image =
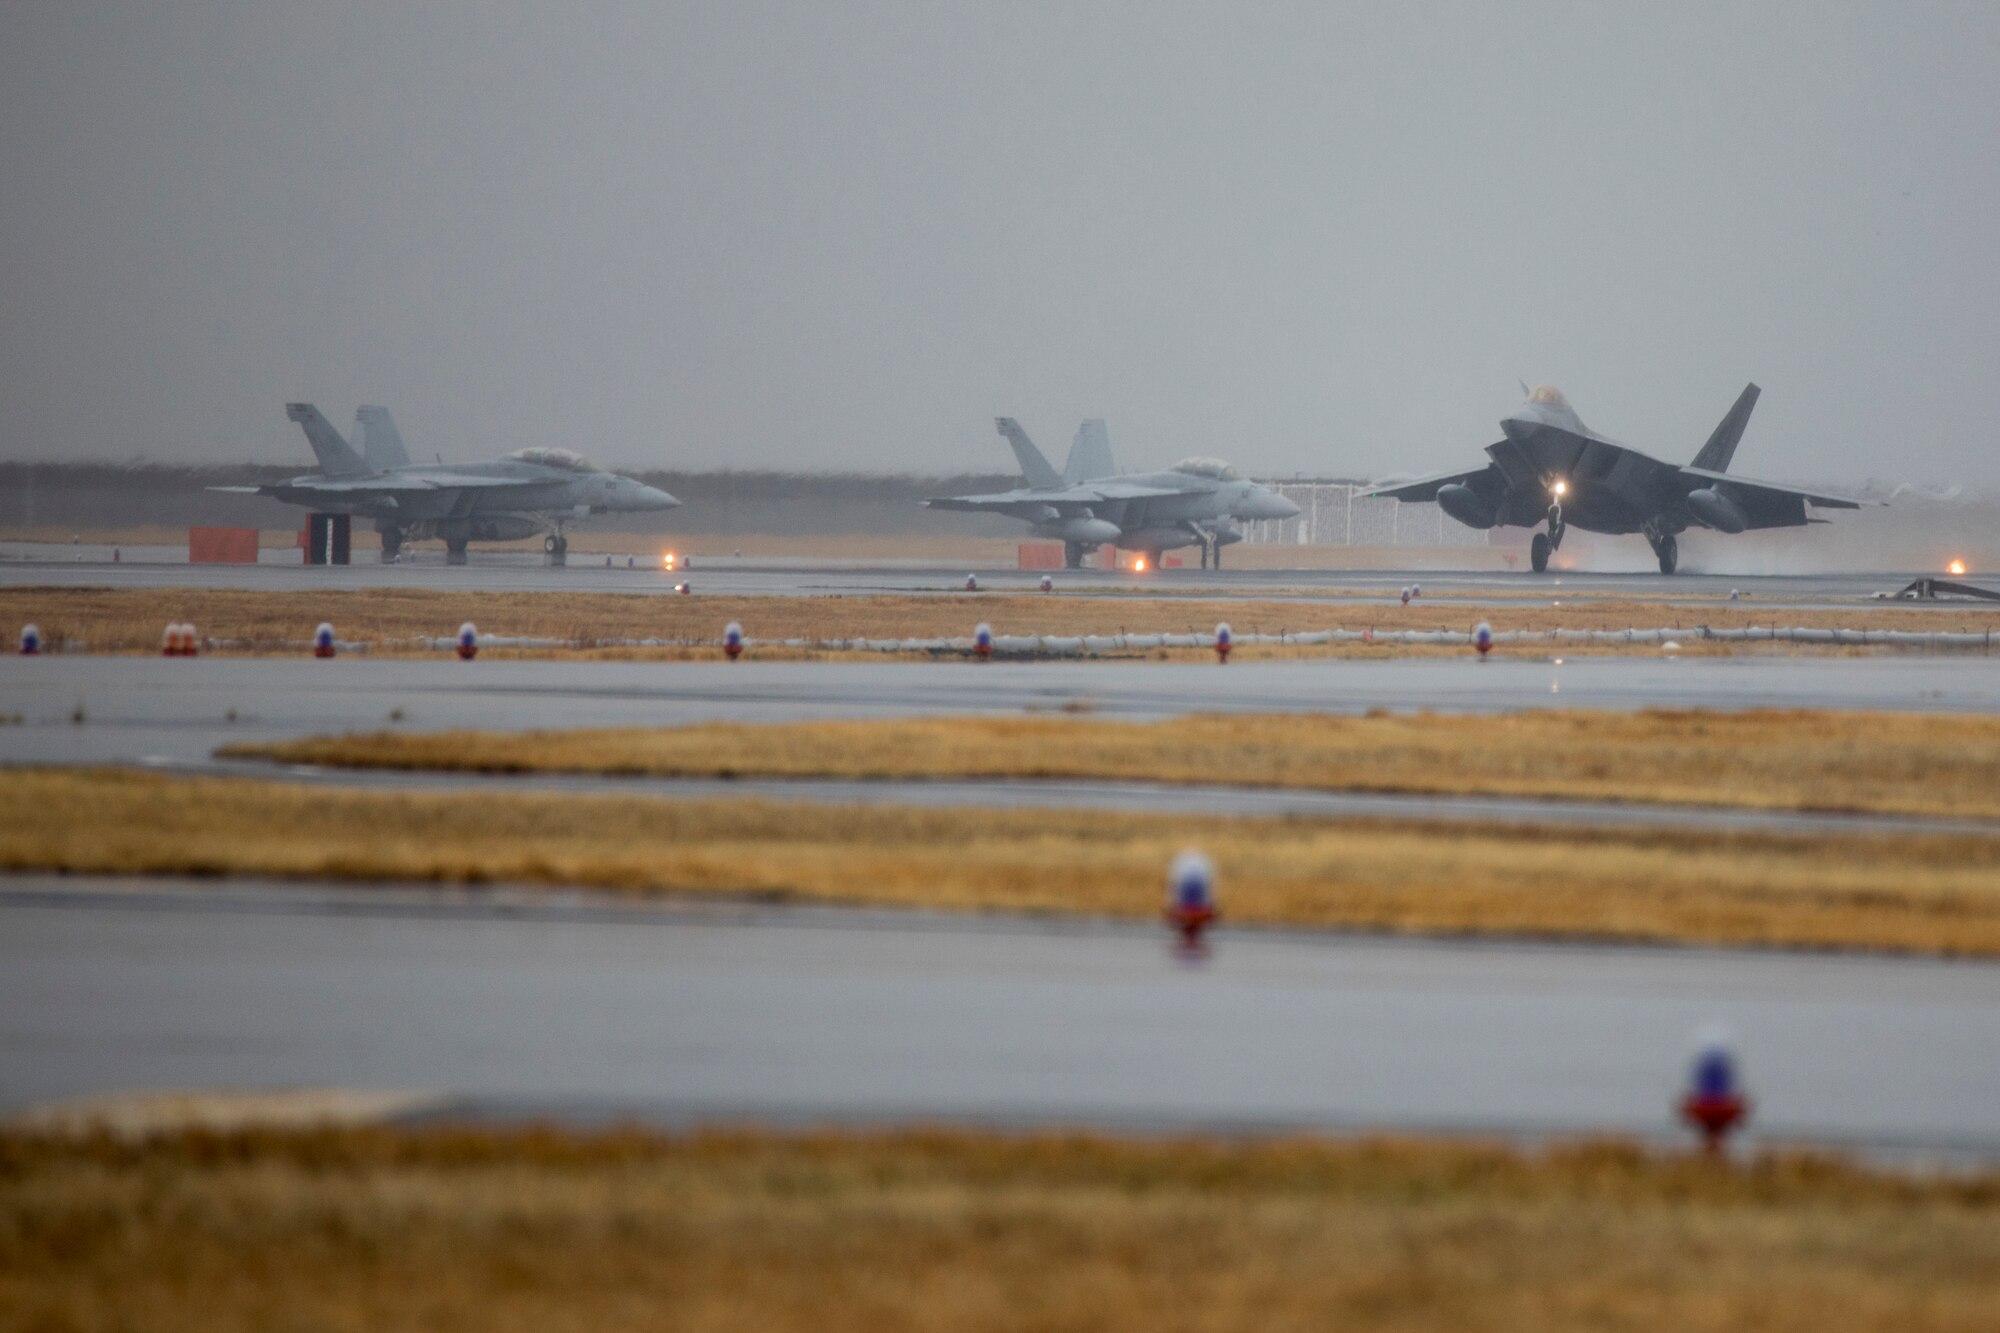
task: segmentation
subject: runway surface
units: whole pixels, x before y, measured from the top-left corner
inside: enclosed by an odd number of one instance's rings
[[[487,660],[464,663],[441,652],[436,660],[284,659],[53,656],[0,658],[0,713],[21,714],[21,725],[0,726],[0,762],[199,762],[225,742],[386,728],[506,730],[956,714],[1006,714],[1086,707],[1102,717],[1156,718],[1202,711],[1359,713],[1371,708],[1478,712],[1533,708],[1812,707],[1992,713],[2000,708],[2000,662],[1982,657],[1688,658],[1473,659],[1301,660],[1234,663],[885,661],[696,663]]]
[[[0,1105],[11,1110],[57,1098],[119,1090],[320,1085],[445,1091],[461,1114],[775,1123],[943,1121],[1231,1130],[1388,1127],[1535,1136],[1591,1132],[1674,1136],[1669,1109],[1698,1027],[1721,1022],[1740,1045],[1760,1136],[1892,1153],[2000,1158],[2000,966],[1818,955],[1446,942],[1223,931],[1205,963],[1176,961],[1158,930],[1135,926],[860,913],[644,906],[585,896],[130,885],[15,876],[0,882]]]
[[[448,567],[431,551],[412,564],[384,565],[369,560],[347,566],[303,566],[293,552],[266,552],[267,561],[256,565],[193,565],[164,548],[151,548],[113,564],[109,549],[51,547],[0,543],[0,586],[192,587],[294,591],[367,588],[433,588],[487,591],[571,591],[666,594],[683,578],[701,595],[960,594],[966,574],[975,570],[986,590],[1024,592],[1036,589],[1042,572],[927,563],[698,557],[693,568],[669,574],[655,568],[628,569],[620,556],[610,568],[579,555],[563,567],[550,567],[541,556],[511,552],[478,552],[466,566]],[[1919,574],[1860,572],[1773,576],[1560,571],[1540,576],[1514,571],[1431,569],[1388,570],[1171,569],[1146,575],[1092,570],[1050,571],[1062,592],[1141,592],[1150,596],[1250,596],[1280,592],[1321,593],[1332,604],[1397,597],[1403,584],[1419,583],[1430,603],[1448,603],[1491,596],[1610,597],[1722,599],[1739,590],[1755,605],[1780,609],[1877,603],[1873,594],[1900,590]]]

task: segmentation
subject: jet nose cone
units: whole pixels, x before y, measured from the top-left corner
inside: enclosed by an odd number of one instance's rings
[[[1538,415],[1524,409],[1508,416],[1501,421],[1501,428],[1508,439],[1515,441],[1522,441],[1540,429],[1543,424]]]
[[[1271,501],[1273,508],[1273,516],[1281,519],[1295,517],[1300,514],[1301,508],[1297,503],[1281,495],[1273,493],[1271,497]]]
[[[663,510],[678,507],[680,503],[677,498],[666,492],[654,487],[641,485],[638,489],[637,501],[640,508],[648,510]]]

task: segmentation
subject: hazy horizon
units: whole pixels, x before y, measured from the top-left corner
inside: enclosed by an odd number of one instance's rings
[[[2000,332],[1994,52],[2000,11],[1984,6],[1429,6],[1413,8],[848,4],[272,7],[210,0],[145,9],[86,3],[12,5],[0,15],[0,267],[10,306],[0,339],[0,459],[311,464],[284,402],[313,400],[344,430],[361,402],[390,405],[415,455],[467,459],[535,443],[573,446],[616,468],[999,473],[1012,463],[991,418],[1013,414],[1058,459],[1080,417],[1102,416],[1127,467],[1217,453],[1260,475],[1380,475],[1474,464],[1525,381],[1559,384],[1592,427],[1667,459],[1689,458],[1748,379],[1765,389],[1735,467],[1750,475],[1992,483],[1998,407],[1986,381]]]

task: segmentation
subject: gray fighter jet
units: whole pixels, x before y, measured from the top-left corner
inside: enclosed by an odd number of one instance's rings
[[[1473,528],[1549,525],[1531,539],[1531,562],[1536,573],[1544,571],[1569,526],[1606,534],[1643,533],[1651,544],[1663,574],[1677,568],[1677,535],[1693,525],[1729,533],[1826,521],[1809,516],[1808,507],[1857,509],[1867,502],[1735,476],[1727,471],[1761,390],[1749,384],[1688,467],[1662,462],[1588,430],[1559,391],[1547,385],[1528,391],[1525,404],[1500,423],[1505,438],[1485,448],[1492,461],[1482,468],[1376,487],[1360,495],[1436,502],[1446,514]]]
[[[593,514],[665,510],[680,504],[671,494],[603,470],[569,449],[526,447],[497,460],[461,465],[413,465],[388,409],[366,405],[357,412],[358,452],[312,404],[294,403],[286,406],[287,417],[302,427],[323,471],[272,485],[210,489],[264,495],[318,511],[372,517],[381,535],[383,560],[393,560],[406,541],[433,538],[446,542],[448,563],[463,563],[469,541],[513,541],[546,531],[545,549],[553,554],[567,553],[566,523]]]
[[[1105,544],[1140,553],[1149,567],[1158,568],[1160,551],[1192,545],[1201,546],[1203,567],[1221,567],[1221,547],[1244,539],[1240,522],[1295,517],[1298,506],[1214,458],[1190,458],[1165,471],[1116,475],[1104,421],[1092,419],[1081,423],[1063,473],[1058,474],[1014,419],[997,418],[996,424],[1017,457],[1025,486],[1011,491],[984,495],[932,498],[925,504],[938,509],[1001,513],[1030,523],[1036,535],[1064,541],[1066,566],[1079,568],[1085,555]]]

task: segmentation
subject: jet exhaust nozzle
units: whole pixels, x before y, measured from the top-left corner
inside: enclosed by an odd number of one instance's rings
[[[1742,533],[1748,525],[1747,517],[1739,506],[1727,496],[1714,489],[1702,488],[1690,492],[1687,497],[1688,509],[1708,527],[1729,534]]]
[[[1436,500],[1443,512],[1462,524],[1477,529],[1487,529],[1494,526],[1497,516],[1495,508],[1487,504],[1471,487],[1456,482],[1439,487]]]

